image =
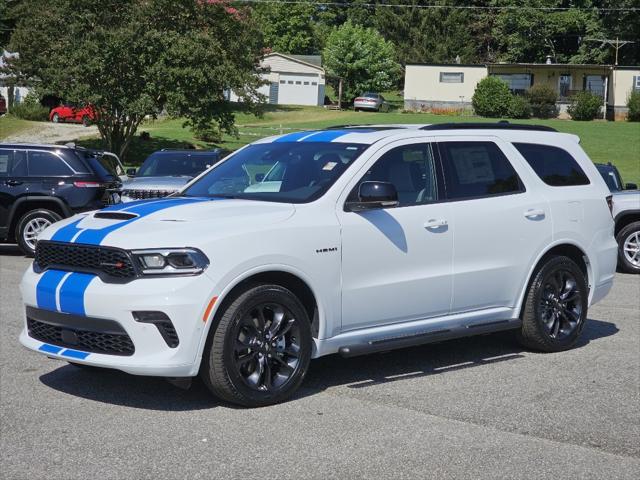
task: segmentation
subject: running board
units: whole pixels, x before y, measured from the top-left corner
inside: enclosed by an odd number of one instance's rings
[[[522,324],[520,319],[502,320],[482,323],[470,324],[465,326],[449,329],[443,329],[434,331],[402,336],[373,340],[366,343],[344,346],[340,347],[338,351],[342,357],[353,357],[372,353],[381,352],[455,339],[483,334],[491,333],[519,328]]]

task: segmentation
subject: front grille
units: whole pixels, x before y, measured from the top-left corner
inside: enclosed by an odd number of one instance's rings
[[[129,254],[125,251],[116,248],[44,241],[37,242],[35,254],[35,263],[39,269],[43,270],[51,267],[74,271],[94,272],[98,274],[103,274],[114,279],[133,279],[136,275],[136,270]]]
[[[123,189],[121,195],[129,198],[136,199],[149,199],[162,198],[176,192],[178,190],[162,190],[158,189],[156,190],[134,189]]]
[[[27,322],[29,336],[35,339],[58,346],[73,348],[88,352],[126,356],[130,356],[134,354],[135,350],[133,343],[126,332],[120,333],[108,333],[77,329],[70,329],[33,319],[28,317]]]

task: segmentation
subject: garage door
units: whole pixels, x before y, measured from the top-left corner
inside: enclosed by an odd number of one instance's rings
[[[278,104],[304,105],[318,105],[318,75],[293,74],[281,73],[278,94]]]

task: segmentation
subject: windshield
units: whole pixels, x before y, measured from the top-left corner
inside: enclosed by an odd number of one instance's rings
[[[194,177],[202,172],[217,162],[219,158],[217,153],[205,154],[195,154],[184,152],[157,152],[150,155],[145,161],[137,173],[135,177],[172,176],[185,176]]]
[[[597,168],[603,178],[609,189],[613,192],[622,190],[622,186],[620,181],[614,169],[606,166],[597,166]]]
[[[305,142],[280,142],[276,142],[251,145],[231,156],[224,162],[212,170],[182,193],[187,196],[216,196],[292,203],[305,203],[316,199],[325,193],[348,167],[369,146],[360,144]]]

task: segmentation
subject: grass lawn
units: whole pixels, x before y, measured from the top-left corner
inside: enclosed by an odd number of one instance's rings
[[[35,122],[23,120],[15,117],[11,115],[4,115],[0,117],[0,141],[4,138],[14,134],[28,129],[37,128],[40,122]]]
[[[150,133],[152,140],[145,142],[136,139],[129,157],[129,162],[137,164],[143,160],[145,155],[158,148],[180,148],[190,144],[200,148],[209,148],[217,146],[232,150],[262,137],[298,130],[315,129],[339,125],[362,124],[417,123],[423,124],[468,121],[480,122],[494,120],[475,117],[448,116],[428,114],[414,114],[394,112],[386,113],[376,113],[327,110],[321,107],[282,107],[267,110],[263,116],[258,118],[250,114],[239,112],[236,116],[240,137],[225,136],[220,144],[216,145],[206,143],[194,139],[190,130],[182,127],[183,121],[179,119],[170,119],[147,122],[139,129]],[[592,160],[599,163],[611,162],[619,168],[625,181],[640,183],[640,123],[595,121],[591,122],[579,122],[568,120],[543,120],[534,119],[515,121],[519,123],[526,123],[548,125],[562,132],[577,134],[581,139],[581,144]]]

